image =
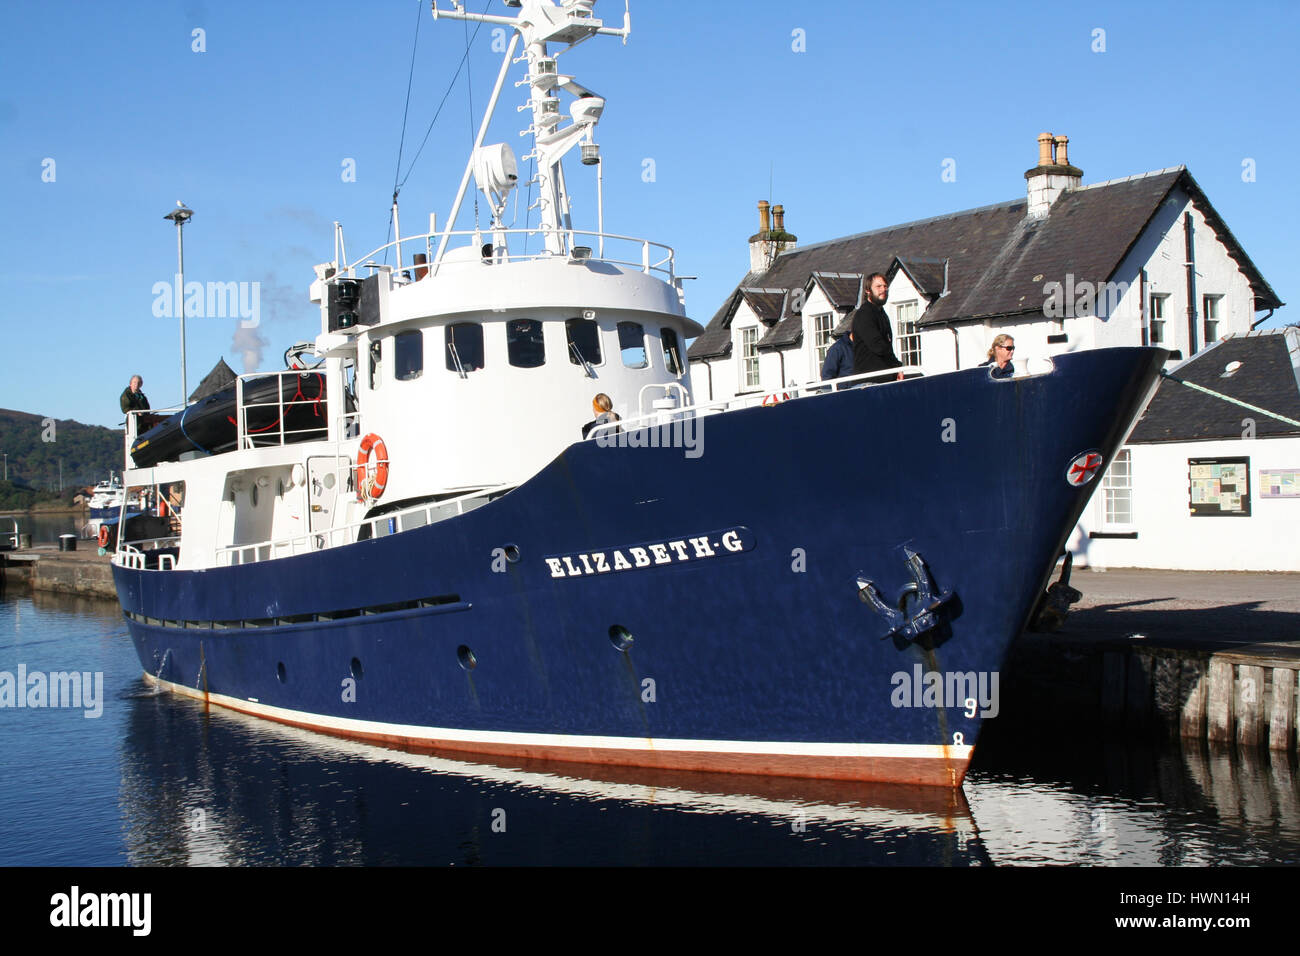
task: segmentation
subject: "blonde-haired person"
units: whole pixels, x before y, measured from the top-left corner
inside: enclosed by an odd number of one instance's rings
[[[1014,373],[1014,366],[1012,362],[1015,349],[1015,345],[1013,337],[1007,334],[999,334],[994,340],[988,351],[988,358],[982,365],[990,366],[990,375],[994,378],[1002,378],[1011,377]]]
[[[621,417],[612,410],[612,401],[606,393],[599,393],[594,397],[592,405],[593,412],[596,416],[594,420],[585,424],[582,428],[582,435],[584,439],[597,426],[619,421]],[[617,428],[610,431],[618,431]]]

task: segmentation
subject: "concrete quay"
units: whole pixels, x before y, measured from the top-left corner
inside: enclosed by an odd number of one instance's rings
[[[0,551],[0,585],[3,589],[18,588],[88,597],[116,600],[116,593],[112,579],[110,558],[106,555],[99,555],[95,541],[79,540],[76,551],[60,552],[54,544],[18,550]]]
[[[1056,634],[1023,633],[1014,644],[1002,671],[1003,707],[1001,718],[1013,725],[1059,726],[1063,734],[1098,733],[1191,738],[1248,750],[1295,751],[1300,712],[1300,575],[1232,572],[1190,572],[1114,569],[1107,571],[1076,571],[1070,582],[1085,595]]]

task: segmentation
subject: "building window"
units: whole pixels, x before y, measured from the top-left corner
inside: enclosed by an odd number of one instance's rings
[[[812,316],[814,355],[813,378],[818,378],[822,367],[825,361],[826,354],[833,343],[831,332],[835,323],[833,314],[828,313]]]
[[[1132,502],[1132,475],[1130,450],[1125,449],[1117,453],[1105,473],[1102,485],[1104,496],[1104,525],[1109,526],[1128,526],[1133,523]]]
[[[1150,345],[1162,345],[1165,341],[1166,301],[1169,297],[1168,294],[1159,294],[1153,293],[1150,297],[1149,307]]]
[[[575,365],[600,366],[602,357],[598,324],[593,320],[572,317],[565,322],[570,362]]]
[[[399,381],[406,381],[416,379],[422,375],[423,363],[423,335],[421,330],[409,330],[394,335],[394,378]]]
[[[680,376],[683,368],[681,361],[679,342],[676,330],[669,328],[661,328],[661,343],[664,355],[665,367],[669,373],[675,376]]]
[[[758,333],[756,327],[741,329],[741,365],[743,386],[744,390],[756,389],[760,388],[759,359],[757,349]]]
[[[895,316],[897,347],[897,354],[905,366],[921,366],[921,339],[917,323],[917,300],[899,302],[895,307]]]
[[[639,323],[631,322],[618,322],[617,327],[622,363],[625,367],[635,369],[649,368],[648,356],[645,344],[645,335],[643,326]]]
[[[509,363],[513,366],[523,368],[533,368],[542,366],[545,361],[545,352],[542,323],[537,320],[520,319],[507,321],[507,340]]]
[[[1204,332],[1204,342],[1207,346],[1218,340],[1219,335],[1220,305],[1222,295],[1204,295],[1203,300]]]

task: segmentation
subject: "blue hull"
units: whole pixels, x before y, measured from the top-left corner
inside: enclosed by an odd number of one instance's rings
[[[1076,456],[1094,450],[1110,461],[1159,372],[1165,352],[1155,349],[1108,349],[1061,356],[1052,375],[993,382],[983,368],[703,418],[698,459],[676,448],[572,446],[522,487],[480,509],[428,527],[293,558],[191,572],[114,568],[116,587],[145,673],[176,690],[283,722],[404,746],[701,770],[731,770],[958,786],[991,703],[923,695],[922,674],[993,675],[1030,614],[1095,484],[1076,487],[1065,476]],[[935,629],[915,641],[889,636],[887,619],[858,598],[857,576],[869,577],[891,601],[909,583],[904,547],[922,555],[937,588],[954,592]]]

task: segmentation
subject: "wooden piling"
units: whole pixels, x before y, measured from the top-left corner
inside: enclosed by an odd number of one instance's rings
[[[1182,703],[1181,678],[1181,663],[1178,658],[1168,655],[1154,657],[1152,683],[1155,721],[1166,737],[1178,737],[1180,730]]]
[[[1206,709],[1208,726],[1207,737],[1212,743],[1230,743],[1233,738],[1233,723],[1234,669],[1230,662],[1218,659],[1213,659],[1209,662],[1206,701]]]
[[[1263,720],[1265,712],[1263,702],[1265,691],[1265,670],[1261,666],[1241,664],[1237,669],[1237,678],[1234,697],[1234,713],[1236,728],[1236,738],[1238,745],[1244,748],[1258,748],[1265,738]]]
[[[1275,751],[1286,751],[1290,749],[1295,726],[1296,710],[1296,683],[1297,671],[1288,668],[1276,667],[1272,669],[1272,693],[1270,705],[1268,747]]]
[[[1206,702],[1208,682],[1207,666],[1203,659],[1185,657],[1180,659],[1180,686],[1182,697],[1181,722],[1181,736],[1200,740],[1205,739],[1206,731]]]

